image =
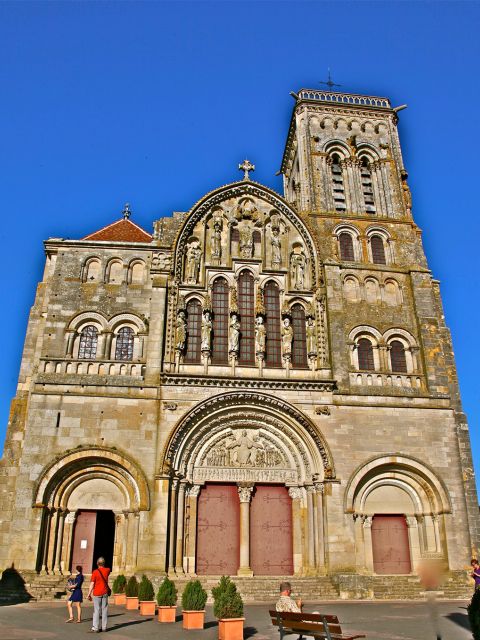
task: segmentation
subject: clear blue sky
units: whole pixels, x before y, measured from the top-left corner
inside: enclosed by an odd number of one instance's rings
[[[401,112],[400,132],[414,200],[414,217],[423,231],[429,265],[441,283],[447,319],[452,331],[465,409],[469,417],[475,456],[480,452],[478,374],[479,279],[475,267],[479,251],[478,142],[480,4],[465,2],[242,2],[101,2],[1,2],[0,7],[0,201],[2,206],[0,292],[3,340],[0,373],[0,438],[3,442],[10,400],[14,396],[26,323],[44,261],[42,240],[50,236],[79,238],[118,217],[126,200],[131,203],[135,221],[150,230],[154,218],[187,209],[207,191],[239,178],[236,166],[246,155],[257,164],[255,179],[280,191],[282,181],[273,174],[278,170],[293,102],[288,91],[317,86],[331,66],[335,78],[346,91],[389,96],[395,106],[407,102],[410,108]]]

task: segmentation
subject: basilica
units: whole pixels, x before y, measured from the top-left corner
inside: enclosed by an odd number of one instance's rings
[[[332,586],[340,596],[376,593],[386,576],[416,578],[421,560],[436,559],[458,580],[479,544],[479,517],[467,423],[461,406],[450,333],[445,324],[439,287],[426,262],[397,132],[398,112],[386,98],[304,89],[296,93],[282,161],[283,195],[254,181],[254,164],[247,159],[231,170],[240,180],[212,189],[188,210],[152,221],[151,230],[138,227],[127,204],[119,219],[79,240],[52,237],[45,241],[46,265],[29,318],[17,390],[12,404],[0,476],[0,568],[13,565],[25,575],[62,577],[79,563],[87,574],[98,555],[104,555],[115,573],[146,573],[176,577],[232,575],[244,581],[290,576]]]

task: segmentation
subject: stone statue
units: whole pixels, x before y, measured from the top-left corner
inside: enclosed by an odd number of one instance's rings
[[[279,232],[278,228],[272,226],[271,245],[271,265],[272,269],[279,269],[281,266],[281,244]]]
[[[211,255],[212,259],[220,260],[222,252],[222,238],[221,234],[222,226],[222,221],[221,217],[216,215],[213,220],[213,225],[210,249],[211,247]]]
[[[210,351],[211,340],[212,326],[211,315],[209,310],[204,310],[202,315],[201,334],[201,351]]]
[[[308,316],[306,322],[306,340],[307,352],[308,356],[312,356],[316,355],[317,351],[316,330],[316,324],[314,319],[312,316]]]
[[[293,335],[293,328],[291,324],[290,318],[287,317],[283,319],[282,334],[282,352],[283,356],[291,356],[292,349]]]
[[[184,351],[186,343],[187,331],[187,325],[185,313],[183,310],[180,310],[177,315],[175,337],[175,350],[182,352]]]
[[[232,451],[233,449],[233,454],[231,457],[231,463],[235,466],[255,466],[257,454],[257,450],[263,449],[263,446],[259,440],[258,434],[252,438],[248,436],[247,431],[243,429],[241,436],[233,442],[228,445],[227,450]]]
[[[201,256],[201,251],[199,243],[193,243],[187,248],[186,269],[186,280],[188,284],[196,284],[198,280]]]
[[[291,255],[290,262],[290,270],[291,282],[294,289],[304,289],[306,262],[306,258],[303,251],[298,252],[294,251]]]
[[[229,339],[229,352],[237,354],[239,350],[240,327],[240,323],[238,319],[238,315],[236,313],[232,313],[230,322]]]
[[[254,253],[254,248],[253,231],[252,224],[246,221],[239,231],[239,239],[240,253],[242,258],[252,258]]]
[[[264,324],[264,320],[261,315],[256,318],[255,335],[255,352],[258,354],[264,354],[266,350],[266,328]]]
[[[410,188],[407,181],[408,175],[407,171],[403,170],[401,174],[402,184],[402,192],[405,205],[407,210],[407,214],[410,215],[412,214],[412,197]]]

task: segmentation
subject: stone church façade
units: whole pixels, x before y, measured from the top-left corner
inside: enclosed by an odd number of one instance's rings
[[[188,211],[154,221],[153,236],[133,223],[127,206],[121,219],[81,240],[50,239],[45,242],[46,266],[30,315],[16,396],[13,401],[1,470],[1,521],[0,566],[14,564],[21,572],[60,575],[79,562],[88,573],[95,555],[104,553],[116,572],[146,571],[182,575],[296,576],[414,574],[422,558],[442,559],[452,572],[461,570],[478,547],[479,519],[467,424],[461,407],[450,335],[444,321],[439,288],[426,263],[419,230],[412,217],[412,204],[398,138],[396,113],[387,99],[302,89],[296,98],[281,167],[284,178],[284,197],[252,180],[252,164],[242,163],[243,179],[209,192]]]

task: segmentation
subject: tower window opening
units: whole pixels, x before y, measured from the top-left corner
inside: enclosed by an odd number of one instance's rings
[[[334,154],[332,157],[331,167],[332,179],[332,188],[335,210],[338,211],[346,211],[345,197],[345,193],[342,166],[338,154]]]
[[[370,371],[374,371],[375,369],[372,343],[366,338],[361,338],[358,342],[358,364],[359,370]]]
[[[381,264],[386,265],[386,259],[384,242],[382,237],[378,235],[373,235],[370,240],[372,256],[372,260],[374,264]]]
[[[353,241],[352,236],[347,232],[342,232],[339,236],[340,255],[342,260],[349,261],[354,261],[355,259]]]
[[[362,189],[364,199],[365,209],[366,213],[375,214],[376,211],[373,188],[372,176],[370,164],[365,156],[361,162],[360,168]]]

